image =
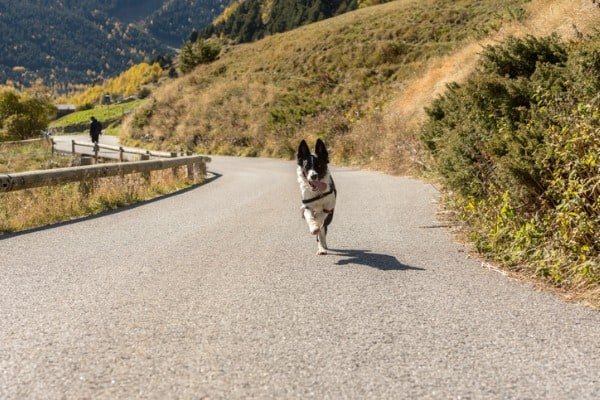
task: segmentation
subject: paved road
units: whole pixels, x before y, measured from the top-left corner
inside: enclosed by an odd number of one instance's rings
[[[215,157],[210,169],[223,175],[211,183],[177,195],[119,212],[0,240],[0,399],[47,398],[227,398],[397,398],[600,399],[600,314],[578,305],[566,304],[550,294],[536,292],[472,261],[435,218],[436,190],[418,181],[353,170],[334,170],[340,197],[329,239],[334,255],[316,256],[316,245],[301,217],[293,162]]]

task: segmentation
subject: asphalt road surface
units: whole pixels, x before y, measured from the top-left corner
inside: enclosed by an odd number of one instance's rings
[[[180,398],[184,399],[289,398],[414,399],[418,398],[569,399],[600,399],[600,314],[509,279],[472,261],[436,218],[436,190],[420,181],[340,168],[332,171],[340,194],[328,242],[333,251],[328,256],[316,256],[316,244],[300,214],[300,201],[293,162],[215,157],[209,169],[222,175],[212,182],[166,198],[116,212],[0,239],[0,399],[46,398]]]

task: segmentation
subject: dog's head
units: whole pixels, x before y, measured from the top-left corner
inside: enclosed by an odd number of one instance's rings
[[[324,143],[320,138],[316,141],[315,154],[312,154],[305,140],[302,140],[299,146],[297,154],[297,162],[304,177],[313,188],[317,187],[317,182],[321,180],[327,175],[329,158],[328,157],[328,153]]]

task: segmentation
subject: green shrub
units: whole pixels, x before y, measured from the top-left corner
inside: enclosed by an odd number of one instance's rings
[[[182,48],[179,57],[179,68],[184,73],[191,71],[196,65],[210,63],[216,60],[221,52],[221,48],[219,44],[213,41],[203,40],[199,40],[195,42],[186,42]]]
[[[451,84],[446,94],[440,98],[427,110],[428,120],[422,132],[422,139],[434,158],[437,171],[454,195],[453,202],[461,209],[463,217],[470,222],[473,236],[479,249],[510,265],[529,268],[531,272],[547,278],[558,285],[573,287],[582,284],[600,285],[600,56],[600,33],[579,43],[563,43],[555,36],[543,38],[511,38],[502,44],[485,48],[480,70],[463,85]]]

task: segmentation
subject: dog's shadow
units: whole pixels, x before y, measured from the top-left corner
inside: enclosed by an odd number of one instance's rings
[[[328,252],[329,254],[347,257],[337,261],[335,265],[347,265],[352,264],[363,265],[385,271],[403,271],[412,270],[423,271],[426,269],[411,266],[401,263],[396,257],[389,255],[371,252],[370,250],[353,250],[331,249]]]

